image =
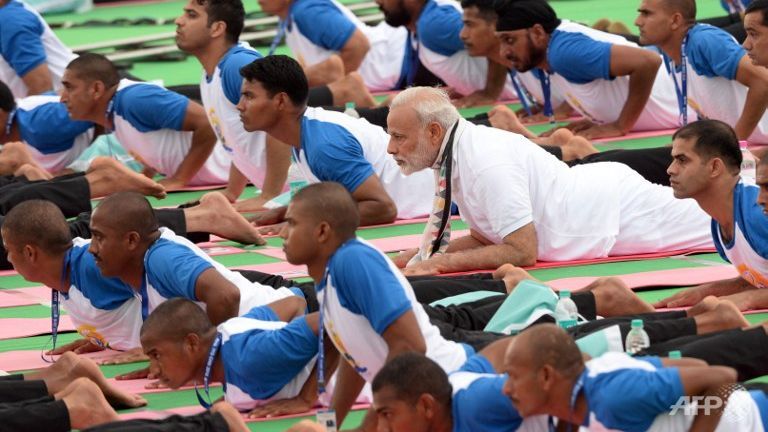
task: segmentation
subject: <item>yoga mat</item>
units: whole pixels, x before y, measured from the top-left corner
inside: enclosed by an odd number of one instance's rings
[[[676,129],[669,129],[665,130],[649,131],[635,132],[631,132],[627,135],[616,137],[602,138],[596,139],[593,141],[603,143],[619,141],[635,139],[643,138],[664,136],[669,135],[669,136],[673,135]]]
[[[163,388],[157,388],[147,389],[145,386],[158,380],[151,379],[118,380],[110,378],[106,380],[116,387],[127,392],[135,394],[141,394],[171,392],[178,390],[194,389],[193,385],[184,386],[177,389]],[[210,383],[211,388],[221,387],[221,383]]]
[[[171,408],[166,410],[158,411],[146,410],[148,411],[138,411],[124,414],[120,414],[121,420],[138,419],[161,419],[175,414],[187,416],[198,414],[204,411],[204,408],[200,406],[184,406],[186,407]],[[245,413],[243,413],[243,418],[246,423],[259,422],[266,422],[283,419],[290,419],[313,416],[317,413],[318,407],[309,411],[302,413],[278,416],[266,418],[247,418]],[[352,406],[351,410],[366,410],[371,406],[368,404],[356,404]]]
[[[690,268],[654,271],[614,276],[621,279],[632,289],[643,287],[682,286],[697,285],[737,277],[738,273],[732,265],[720,265]],[[599,278],[595,277],[574,277],[547,281],[547,284],[556,290],[565,290],[578,291]]]
[[[8,371],[22,371],[38,369],[48,367],[51,363],[44,361],[41,357],[41,353],[44,346],[40,345],[39,349],[29,350],[23,350],[11,351],[0,353],[0,369]],[[80,354],[97,362],[103,360],[111,358],[123,353],[112,350],[107,350],[103,351],[84,354]],[[46,359],[50,359],[51,356],[45,355]],[[53,356],[54,361],[60,356]],[[49,350],[50,344],[44,348]]]
[[[24,289],[22,290],[4,290],[0,291],[0,308],[34,305],[46,302],[46,300],[40,298]],[[50,301],[50,289],[43,287],[48,293],[47,300]]]
[[[219,246],[211,245],[213,246],[200,247],[207,255],[212,256],[219,256],[226,255],[237,254],[245,252],[244,250],[235,247],[227,246]]]
[[[51,334],[51,318],[5,318],[0,320],[0,339],[11,339],[31,336]],[[63,315],[60,317],[59,332],[74,331],[75,329],[69,316]]]

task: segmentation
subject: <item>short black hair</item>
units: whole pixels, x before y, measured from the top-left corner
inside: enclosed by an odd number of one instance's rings
[[[664,0],[664,7],[669,11],[675,12],[679,12],[686,21],[687,23],[691,24],[695,22],[697,13],[696,2],[695,0]]]
[[[186,335],[193,334],[203,335],[211,331],[214,327],[205,311],[197,304],[189,299],[177,297],[163,302],[156,308],[152,312],[143,323],[140,332],[140,337],[149,332],[155,337],[164,341],[181,342]]]
[[[14,206],[6,215],[2,223],[2,229],[18,246],[33,245],[40,247],[49,253],[56,254],[66,252],[72,245],[72,239],[70,229],[62,212],[53,202],[42,200],[29,200]]]
[[[226,34],[228,42],[235,43],[238,41],[244,26],[245,16],[245,12],[243,4],[241,0],[196,0],[197,5],[205,7],[208,18],[207,25],[210,27],[214,22],[223,21],[226,25]]]
[[[434,361],[420,353],[407,352],[396,357],[384,365],[376,375],[372,383],[372,390],[374,394],[384,388],[391,388],[399,400],[408,403],[414,403],[424,394],[429,394],[444,407],[447,412],[451,412],[452,394],[452,386],[445,371]]]
[[[745,8],[745,14],[756,12],[762,12],[762,20],[761,24],[768,27],[768,0],[754,0]]]
[[[497,0],[461,0],[461,6],[465,9],[471,7],[475,7],[478,11],[481,18],[489,22],[497,20],[496,6]]]
[[[15,99],[13,94],[8,86],[2,81],[0,81],[0,109],[4,111],[10,113],[16,106]]]
[[[292,199],[294,205],[299,204],[307,208],[318,222],[327,222],[334,233],[341,239],[345,240],[355,237],[357,229],[360,223],[360,216],[357,203],[349,191],[339,183],[333,182],[321,182],[304,187]]]
[[[720,158],[730,170],[733,173],[738,173],[742,162],[742,156],[737,135],[731,126],[721,121],[708,119],[693,122],[677,130],[673,136],[673,139],[695,139],[694,151],[705,160],[709,160],[714,157]]]
[[[68,64],[67,69],[75,73],[78,78],[88,82],[101,81],[108,88],[114,87],[119,84],[120,78],[118,71],[114,64],[104,55],[93,53],[84,53],[77,57]]]
[[[110,227],[128,232],[137,232],[144,240],[159,230],[159,223],[153,208],[145,196],[137,192],[129,191],[120,191],[112,194],[102,200],[95,210],[101,214],[107,214],[110,222]]]
[[[307,102],[309,88],[307,78],[300,64],[291,57],[283,55],[272,55],[256,60],[240,69],[240,75],[251,83],[255,81],[261,84],[271,97],[279,93],[286,93],[293,103],[298,106],[304,106]]]

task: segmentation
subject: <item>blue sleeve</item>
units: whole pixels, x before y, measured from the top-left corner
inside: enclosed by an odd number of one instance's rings
[[[757,202],[757,197],[759,193],[759,187],[752,185],[746,185],[741,183],[736,186],[736,194],[735,223],[738,224],[745,236],[750,247],[762,258],[768,259],[768,217],[764,214],[763,209]],[[719,251],[720,245],[716,242]]]
[[[725,261],[731,263],[725,253],[724,247],[721,243],[718,233],[719,229],[718,223],[713,219],[711,222],[711,233],[714,245],[719,256]]]
[[[356,138],[345,129],[338,125],[312,120],[308,120],[302,123],[309,127],[302,131],[302,136],[310,136],[312,140],[302,140],[302,144],[306,153],[307,160],[314,175],[322,181],[334,181],[342,184],[351,194],[366,180],[374,173],[373,167],[365,158],[362,147]]]
[[[73,146],[75,138],[94,126],[91,122],[81,121],[75,121],[70,118],[65,105],[58,102],[51,102],[39,106],[27,111],[20,109],[16,115],[19,122],[22,139],[42,153],[47,154],[68,150]]]
[[[234,106],[238,103],[240,99],[242,83],[243,78],[240,74],[240,69],[245,66],[262,57],[258,51],[237,47],[236,51],[232,52],[221,66],[221,79],[224,95]]]
[[[661,358],[657,356],[636,356],[635,359],[640,360],[646,362],[650,364],[656,368],[659,369],[664,367],[662,363]]]
[[[597,390],[600,396],[594,395],[590,397],[590,407],[602,424],[611,429],[617,429],[630,432],[647,430],[659,414],[670,410],[684,393],[682,382],[677,368],[662,368],[655,371],[650,371],[638,369],[624,369],[615,372],[598,375],[600,384]],[[601,403],[595,403],[595,398],[599,399]]]
[[[735,79],[739,63],[746,52],[730,34],[718,28],[702,24],[698,24],[689,31],[688,42],[686,46],[686,53],[693,69],[700,75],[708,77],[723,77],[730,80]]]
[[[459,431],[517,431],[523,420],[509,398],[503,395],[503,390],[507,377],[502,375],[479,377],[467,387],[456,392],[452,404],[454,419],[454,430]]]
[[[165,129],[181,131],[189,102],[188,98],[177,93],[156,85],[143,83],[126,87],[118,92],[118,99],[115,103],[115,112],[123,117],[140,132],[148,132]]]
[[[10,64],[16,74],[22,77],[33,69],[46,61],[46,54],[41,39],[43,28],[42,24],[36,16],[19,5],[9,3],[1,9],[8,9],[2,15],[2,26],[0,26],[0,53],[5,61]]]
[[[315,44],[325,49],[333,51],[341,51],[356,29],[355,24],[329,0],[302,0],[297,2],[291,10],[291,17],[299,29],[300,33]]]
[[[598,41],[580,33],[556,31],[552,35],[547,54],[547,59],[552,70],[572,83],[585,84],[598,79],[612,79],[610,74],[611,44],[607,42]]]
[[[340,303],[351,312],[365,316],[377,333],[382,334],[395,321],[406,312],[412,309],[412,305],[405,293],[404,289],[384,258],[379,252],[368,247],[354,247],[341,250],[332,259],[330,267],[331,280],[339,293]]]
[[[468,359],[460,368],[459,371],[466,372],[478,373],[487,374],[495,374],[496,372],[490,362],[486,357],[481,354],[475,354]]]
[[[262,321],[281,321],[277,315],[271,307],[265,305],[263,306],[258,306],[253,308],[243,315],[243,317],[248,318],[256,319]]]
[[[145,270],[152,285],[163,297],[168,298],[181,297],[196,301],[195,286],[198,278],[206,270],[213,267],[211,263],[196,254],[190,249],[182,245],[161,239],[162,243],[155,246],[149,251],[145,261]]]
[[[447,57],[465,49],[465,47],[459,36],[463,27],[462,16],[461,12],[455,8],[449,5],[438,6],[435,2],[428,2],[417,22],[417,33],[419,42],[432,51]]]

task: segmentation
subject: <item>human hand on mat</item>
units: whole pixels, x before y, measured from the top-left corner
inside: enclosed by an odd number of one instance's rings
[[[258,230],[261,235],[279,235],[283,228],[286,224],[285,222],[281,222],[276,224],[263,226],[258,226]]]
[[[627,131],[623,130],[616,122],[609,123],[600,125],[594,124],[586,128],[575,130],[571,129],[575,134],[590,140],[602,138],[616,137],[626,135]]]
[[[45,355],[60,355],[66,352],[71,351],[77,354],[81,354],[85,353],[101,351],[105,349],[103,346],[100,346],[93,343],[88,339],[79,339],[75,341],[68,344],[57,347],[56,349],[47,351]]]
[[[247,418],[266,418],[287,415],[305,413],[312,409],[314,401],[309,401],[300,396],[289,399],[275,400],[254,409],[247,414]]]
[[[286,207],[279,208],[271,209],[264,211],[258,212],[248,218],[249,221],[255,224],[260,226],[265,225],[271,225],[279,223],[283,221],[285,216]]]
[[[324,432],[327,430],[323,426],[316,422],[309,420],[303,420],[285,431],[288,432]]]
[[[706,293],[701,286],[697,287],[694,287],[677,293],[669,297],[656,302],[651,305],[655,308],[670,308],[688,306],[697,304],[706,297]]]
[[[426,276],[439,274],[442,271],[437,260],[438,256],[437,258],[432,258],[428,260],[416,263],[409,267],[402,269],[402,273],[406,276]]]
[[[409,249],[401,252],[397,255],[395,257],[391,258],[398,268],[405,268],[410,259],[418,253],[419,248],[412,248],[414,249]]]
[[[145,379],[143,378],[151,379],[155,379],[156,377],[152,372],[151,374],[149,367],[147,367],[138,370],[122,374],[115,376],[115,380],[124,380]]]
[[[101,361],[100,364],[103,365],[113,365],[131,363],[150,360],[143,352],[140,348],[135,348],[124,352],[118,355]]]
[[[181,190],[185,186],[185,182],[179,179],[172,177],[167,177],[158,181],[158,183],[164,186],[167,191]]]
[[[464,108],[477,106],[484,105],[490,105],[496,102],[497,98],[489,95],[482,91],[477,91],[469,95],[452,100],[453,105],[458,108]]]

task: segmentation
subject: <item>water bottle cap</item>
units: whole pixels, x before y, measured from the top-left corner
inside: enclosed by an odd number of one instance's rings
[[[631,322],[631,328],[635,329],[636,328],[643,328],[643,320],[641,319],[633,319]]]
[[[748,141],[746,140],[740,140],[739,143],[740,149],[745,150],[743,149],[748,149]]]
[[[355,109],[356,105],[354,102],[348,102],[345,104],[345,108],[348,109]]]
[[[674,351],[670,351],[668,354],[668,358],[673,359],[681,359],[682,357],[682,355],[680,351],[676,350]]]
[[[564,291],[559,291],[559,298],[570,298],[571,296],[571,292],[567,290],[562,290]]]

